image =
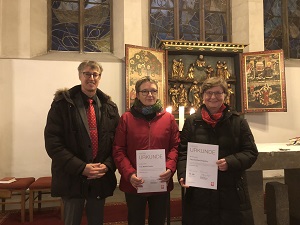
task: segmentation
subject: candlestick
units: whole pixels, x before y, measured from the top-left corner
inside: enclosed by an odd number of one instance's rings
[[[184,123],[184,106],[179,106],[179,131],[181,131],[183,127]]]

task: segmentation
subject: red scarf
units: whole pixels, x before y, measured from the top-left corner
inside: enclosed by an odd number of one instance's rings
[[[209,124],[213,127],[215,127],[215,126],[220,119],[222,118],[223,112],[226,107],[223,103],[222,105],[219,109],[217,113],[213,114],[210,114],[206,107],[202,107],[201,112],[203,120]]]

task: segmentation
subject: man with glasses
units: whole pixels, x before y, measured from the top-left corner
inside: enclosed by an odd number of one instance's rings
[[[111,155],[115,130],[119,119],[118,109],[115,103],[111,101],[110,97],[97,88],[103,71],[102,66],[94,61],[84,61],[78,66],[79,78],[82,84],[67,90],[58,90],[56,93],[47,117],[47,122],[44,133],[46,151],[52,160],[52,182],[51,195],[55,197],[61,197],[64,204],[64,225],[81,225],[82,215],[85,206],[88,223],[90,225],[99,225],[103,224],[103,218],[105,198],[112,195],[116,187],[115,166]]]

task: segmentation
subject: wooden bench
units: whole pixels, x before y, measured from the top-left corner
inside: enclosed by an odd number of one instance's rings
[[[16,178],[16,181],[11,183],[5,183],[7,184],[0,183],[0,196],[1,200],[0,204],[2,205],[2,213],[6,212],[5,211],[5,206],[8,204],[20,204],[21,212],[21,222],[24,223],[25,221],[25,203],[27,199],[26,196],[26,192],[30,185],[35,181],[35,177],[29,177],[25,178]],[[7,199],[11,199],[13,194],[19,194],[21,199],[17,200],[9,200]]]
[[[38,205],[38,210],[40,210],[42,206],[42,203],[49,202],[59,202],[61,211],[61,219],[63,219],[63,207],[61,198],[52,198],[43,199],[43,194],[50,194],[51,192],[51,187],[52,177],[50,176],[48,177],[41,177],[39,178],[29,186],[29,221],[31,222],[33,221],[33,217],[34,205],[36,202]]]

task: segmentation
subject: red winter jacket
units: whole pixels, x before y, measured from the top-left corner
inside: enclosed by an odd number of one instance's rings
[[[175,174],[178,155],[178,146],[180,141],[178,127],[173,115],[165,111],[157,114],[151,121],[148,121],[133,110],[132,111],[124,113],[121,117],[116,131],[113,149],[113,157],[118,170],[121,175],[120,183],[119,187],[121,191],[128,193],[137,193],[137,190],[131,185],[130,180],[131,175],[136,172],[136,150],[162,149],[166,149],[166,169],[170,169],[174,175]],[[171,178],[167,189],[170,192],[173,188],[173,180]]]

